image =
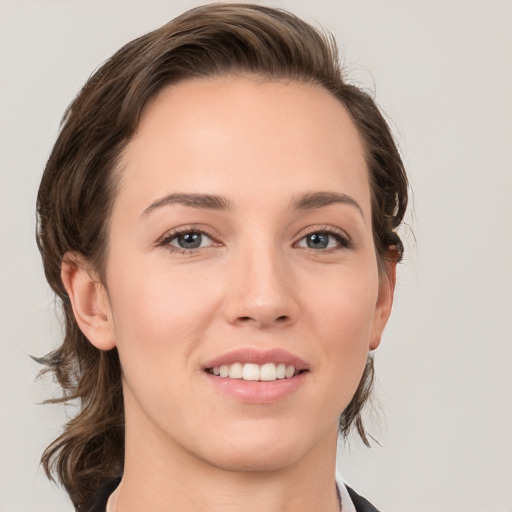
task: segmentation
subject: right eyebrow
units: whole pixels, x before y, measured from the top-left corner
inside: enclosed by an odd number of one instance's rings
[[[353,207],[358,210],[364,220],[364,214],[362,208],[358,202],[349,195],[335,192],[311,192],[302,195],[294,200],[291,205],[295,208],[303,210],[320,208],[338,203],[345,204]]]
[[[149,215],[152,211],[158,208],[174,204],[180,204],[191,207],[196,208],[219,210],[228,210],[232,209],[232,205],[225,197],[221,196],[206,194],[196,194],[174,193],[156,200],[144,210],[141,216],[142,217]]]

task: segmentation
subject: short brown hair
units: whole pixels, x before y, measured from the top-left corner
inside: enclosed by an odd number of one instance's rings
[[[285,79],[319,84],[344,104],[363,139],[371,184],[373,234],[380,271],[385,273],[385,260],[392,254],[399,260],[403,250],[396,229],[402,221],[407,205],[407,180],[402,162],[389,128],[371,96],[343,79],[334,39],[287,12],[258,5],[240,4],[213,4],[192,9],[160,28],[125,45],[93,74],[65,113],[60,134],[47,163],[37,198],[38,227],[37,242],[42,256],[46,278],[62,304],[65,318],[65,336],[61,347],[39,360],[56,376],[64,395],[49,402],[79,401],[81,410],[66,426],[64,432],[43,452],[42,463],[48,475],[54,470],[80,511],[102,480],[122,475],[124,460],[124,418],[120,363],[116,349],[104,353],[89,343],[76,324],[69,299],[60,277],[62,260],[68,251],[79,253],[88,260],[102,278],[108,238],[107,226],[116,192],[116,168],[123,151],[138,127],[140,116],[148,102],[166,86],[190,79],[234,73],[254,74],[273,80]],[[361,411],[371,392],[374,372],[370,355],[357,391],[340,419],[340,432],[345,437],[353,425],[368,445],[368,441],[361,417]]]

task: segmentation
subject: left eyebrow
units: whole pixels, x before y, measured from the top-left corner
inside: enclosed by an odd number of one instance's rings
[[[195,194],[175,193],[166,196],[155,201],[144,210],[141,216],[142,217],[146,216],[154,210],[164,206],[179,204],[195,208],[218,210],[227,210],[232,209],[232,206],[226,198],[221,196],[206,194]]]
[[[338,203],[349,205],[356,208],[364,219],[363,211],[360,205],[350,195],[331,192],[310,192],[302,195],[292,201],[292,207],[299,210],[316,209]]]

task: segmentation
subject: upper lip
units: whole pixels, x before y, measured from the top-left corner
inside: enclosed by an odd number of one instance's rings
[[[266,350],[261,350],[246,348],[232,351],[219,356],[212,359],[203,364],[204,369],[210,369],[215,367],[219,367],[223,365],[230,365],[236,363],[252,363],[260,365],[268,363],[282,363],[293,366],[298,370],[309,370],[309,365],[303,359],[283,349],[277,348]]]

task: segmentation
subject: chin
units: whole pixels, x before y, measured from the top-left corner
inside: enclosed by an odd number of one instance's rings
[[[289,449],[276,449],[275,445],[264,450],[250,449],[246,447],[231,447],[231,453],[209,453],[204,461],[217,468],[233,472],[272,472],[281,470],[294,464],[303,456],[303,453],[298,453],[296,449],[289,447]]]
[[[214,439],[210,438],[208,447],[201,458],[213,466],[227,471],[244,472],[266,472],[277,471],[293,465],[307,454],[318,441],[299,428],[295,429],[295,435],[289,435],[289,430],[281,426],[278,430],[272,429],[261,429],[256,425],[252,430],[252,435],[248,435],[248,429],[242,429],[237,433],[229,432],[231,434],[220,439]]]

